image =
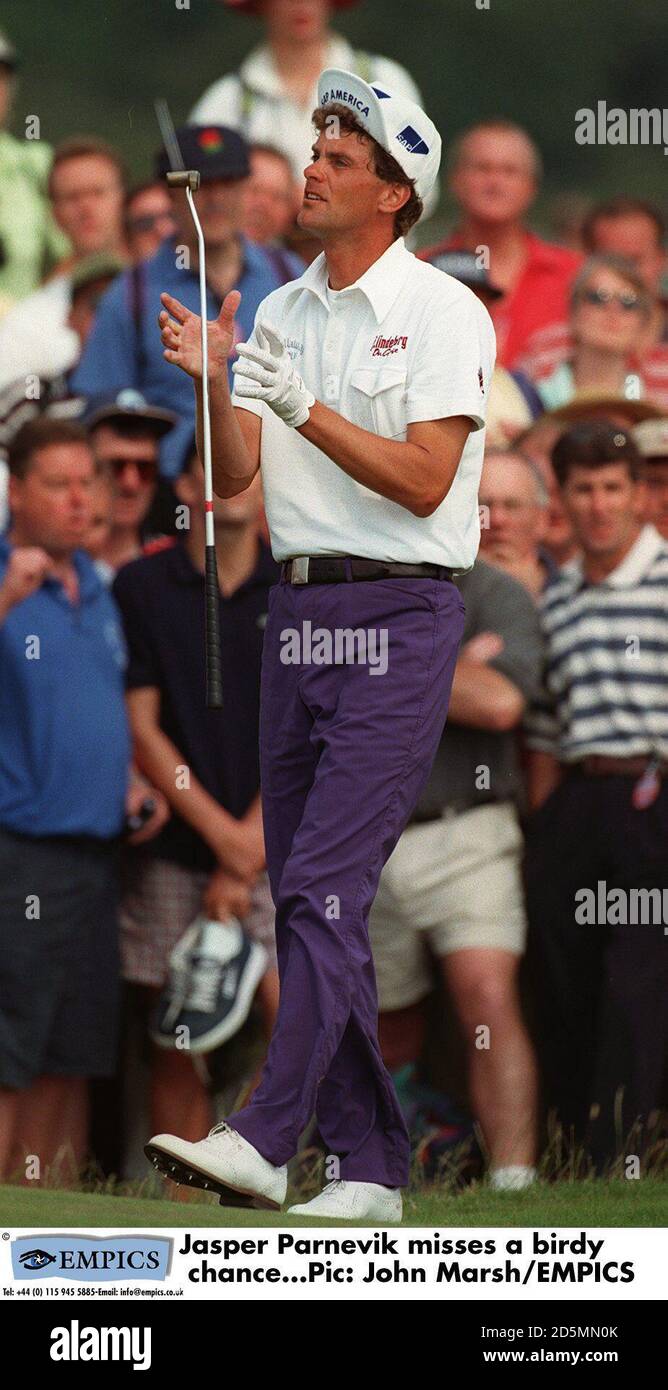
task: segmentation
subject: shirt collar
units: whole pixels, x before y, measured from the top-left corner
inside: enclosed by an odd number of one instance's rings
[[[636,541],[622,561],[600,584],[615,589],[633,588],[645,578],[659,554],[668,548],[665,541],[654,526],[647,524],[642,529]],[[584,587],[587,583],[584,575],[582,559],[578,558],[570,563],[563,574],[567,573],[572,582],[574,590]]]
[[[283,82],[276,68],[272,52],[268,45],[263,45],[252,50],[240,67],[240,75],[244,84],[259,94],[271,98],[284,98],[288,95]],[[332,35],[326,49],[324,68],[339,68],[347,71],[351,69],[354,59],[353,51],[348,43],[340,35]]]
[[[406,249],[404,238],[400,237],[380,256],[356,282],[341,291],[341,296],[348,296],[361,291],[369,302],[378,323],[383,321],[405,280],[415,256]],[[326,257],[324,252],[317,257],[293,286],[286,297],[286,301],[306,290],[315,294],[328,310],[329,306],[326,290],[328,277]]]

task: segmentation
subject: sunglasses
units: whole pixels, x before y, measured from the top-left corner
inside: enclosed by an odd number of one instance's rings
[[[127,229],[133,232],[149,232],[166,220],[171,223],[173,220],[170,211],[166,210],[159,213],[142,215],[127,219]]]
[[[598,306],[606,306],[614,302],[622,309],[629,312],[637,311],[641,306],[641,301],[638,295],[631,291],[614,293],[606,290],[593,288],[582,292],[581,300],[588,304]]]
[[[136,468],[143,483],[154,480],[157,470],[157,464],[151,460],[130,458],[121,456],[117,457],[105,460],[105,466],[111,470],[115,477],[120,477],[126,469],[132,467]]]

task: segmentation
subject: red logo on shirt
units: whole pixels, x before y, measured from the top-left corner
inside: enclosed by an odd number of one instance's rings
[[[406,350],[408,339],[406,335],[401,335],[388,338],[379,334],[371,345],[371,354],[377,357],[383,357],[396,354],[400,350]]]

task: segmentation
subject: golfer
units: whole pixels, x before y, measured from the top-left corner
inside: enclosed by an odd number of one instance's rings
[[[306,1216],[399,1222],[410,1160],[407,1130],[377,1042],[377,997],[367,922],[381,873],[425,784],[442,733],[463,622],[463,606],[452,576],[473,566],[479,539],[477,488],[481,470],[486,403],[496,350],[489,314],[468,288],[407,252],[404,239],[439,171],[440,137],[420,107],[346,71],[329,69],[320,77],[315,139],[299,220],[326,248],[300,279],[271,293],[259,307],[250,343],[239,345],[232,397],[225,375],[239,293],[230,292],[209,332],[214,489],[226,498],[246,489],[260,468],[273,552],[282,565],[281,581],[271,591],[263,657],[260,747],[266,862],[274,901],[281,990],[279,1011],[260,1085],[249,1103],[197,1144],[161,1134],[146,1147],[154,1164],[177,1180],[213,1188],[228,1203],[279,1208],[285,1200],[288,1162],[314,1112],[328,1152],[328,1184],[314,1200],[289,1210]],[[193,376],[202,430],[199,319],[166,294],[160,319],[166,358]]]

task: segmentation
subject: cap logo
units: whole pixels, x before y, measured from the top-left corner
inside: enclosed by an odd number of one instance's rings
[[[390,94],[375,86],[372,86],[372,89],[378,98],[383,99],[390,99]]]
[[[209,153],[215,153],[223,149],[224,143],[223,137],[218,130],[206,128],[197,135],[199,147]]]
[[[411,125],[407,125],[402,131],[397,134],[397,140],[412,153],[417,154],[429,154],[429,147],[419,134]]]
[[[322,106],[335,102],[340,102],[348,105],[354,108],[362,115],[369,117],[369,107],[365,104],[361,98],[343,89],[332,89],[324,92],[320,102]]]

